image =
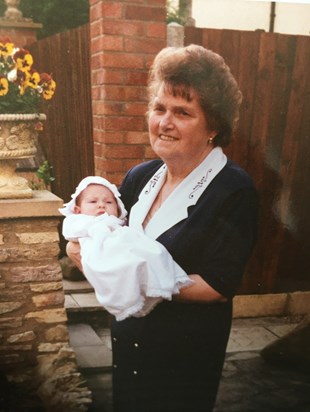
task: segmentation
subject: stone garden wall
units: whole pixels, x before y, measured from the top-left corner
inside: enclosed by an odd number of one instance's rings
[[[25,390],[38,396],[47,410],[75,411],[86,410],[90,400],[90,394],[78,370],[74,350],[70,348],[66,312],[64,306],[64,294],[61,269],[58,258],[59,252],[59,242],[58,227],[60,216],[58,210],[63,201],[48,191],[34,191],[33,199],[0,199],[0,359],[0,369],[10,383],[24,385]]]

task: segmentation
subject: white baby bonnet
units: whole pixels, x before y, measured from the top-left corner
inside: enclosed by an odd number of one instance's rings
[[[71,195],[71,199],[68,203],[64,204],[64,207],[59,209],[59,212],[65,216],[70,215],[74,213],[74,208],[76,204],[76,199],[79,195],[88,185],[93,184],[99,184],[104,186],[108,188],[114,195],[118,205],[120,212],[119,219],[123,219],[127,216],[127,212],[123,203],[120,198],[120,194],[116,186],[104,178],[99,176],[88,176],[81,181],[77,187],[74,194]]]

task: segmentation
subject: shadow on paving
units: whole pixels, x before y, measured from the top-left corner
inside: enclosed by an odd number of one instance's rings
[[[271,412],[275,411],[288,412],[310,412],[310,373],[267,363],[257,354],[252,353],[253,358],[241,360],[239,355],[239,359],[235,361],[231,360],[226,361],[221,382],[216,405],[214,412]],[[228,357],[231,359],[233,355]]]
[[[310,412],[310,374],[305,372],[278,366],[267,363],[260,357],[259,353],[248,352],[241,355],[245,358],[240,360],[240,353],[238,353],[237,360],[234,360],[235,354],[230,354],[227,358],[224,368],[216,405],[214,412]],[[93,393],[93,404],[89,412],[112,412],[112,390],[111,373],[107,371],[83,371],[83,375],[87,381],[89,386]]]

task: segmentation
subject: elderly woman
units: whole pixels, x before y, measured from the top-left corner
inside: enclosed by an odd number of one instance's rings
[[[183,289],[170,301],[163,301],[149,314],[142,318],[130,318],[112,323],[113,367],[114,412],[205,412],[212,411],[218,389],[232,318],[232,299],[240,283],[246,264],[254,243],[257,209],[257,195],[250,178],[245,171],[226,157],[221,149],[230,142],[238,117],[241,95],[238,86],[228,67],[219,55],[200,46],[191,45],[183,48],[166,48],[157,55],[150,73],[148,122],[151,146],[160,159],[140,164],[129,171],[120,189],[123,201],[129,213],[129,226],[134,227],[163,244],[175,260],[194,281],[193,285]],[[69,243],[68,254],[79,264],[78,249]]]

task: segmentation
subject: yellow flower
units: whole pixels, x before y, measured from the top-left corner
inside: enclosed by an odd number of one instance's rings
[[[51,81],[46,89],[43,90],[43,98],[46,100],[50,100],[53,96],[55,92],[56,86],[56,82],[53,80],[51,80]]]
[[[7,38],[5,38],[0,41],[0,57],[2,56],[6,58],[7,57],[12,54],[14,48],[14,44],[10,42],[11,41]]]
[[[55,92],[56,87],[56,83],[52,78],[51,76],[46,73],[42,73],[41,76],[40,85],[42,88],[42,94],[44,99],[46,100],[50,100],[53,96]]]
[[[33,67],[33,58],[29,51],[25,49],[16,47],[9,38],[0,36],[0,114],[19,113],[38,113],[44,107],[44,103],[52,98],[55,92],[56,84],[51,75],[46,73],[39,74]]]
[[[0,77],[0,96],[5,96],[8,92],[9,88],[9,84],[7,79],[4,77]]]
[[[16,63],[17,69],[23,72],[31,71],[29,70],[31,69],[33,62],[33,58],[32,56],[27,50],[23,49],[19,49],[14,55],[14,59]]]
[[[36,89],[38,88],[38,85],[40,81],[40,77],[39,73],[33,70],[30,71],[30,72],[26,74],[26,78],[25,85],[26,87],[30,87]]]

